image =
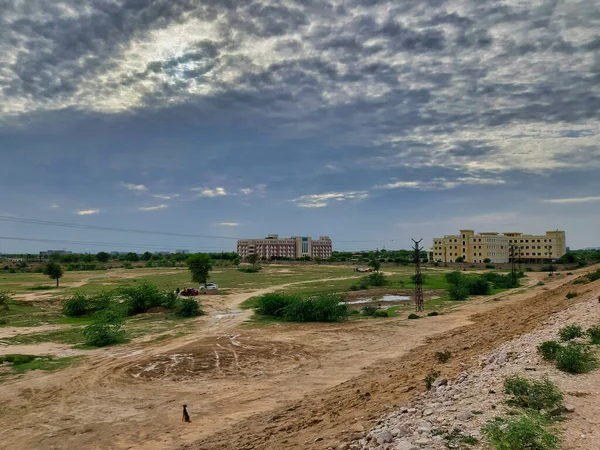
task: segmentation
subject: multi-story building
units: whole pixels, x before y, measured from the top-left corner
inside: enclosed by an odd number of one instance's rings
[[[526,235],[515,232],[500,233],[496,232],[482,232],[475,234],[474,230],[461,230],[459,235],[447,235],[442,238],[434,238],[432,247],[429,252],[432,260],[436,261],[451,262],[461,257],[465,262],[474,263],[481,263],[487,259],[494,263],[500,263],[511,262],[511,246],[515,245],[514,254],[515,259],[537,260],[541,261],[558,259],[566,253],[566,236],[564,231],[547,231],[545,235]]]
[[[240,257],[245,260],[249,255],[254,254],[258,255],[262,259],[270,259],[280,257],[294,259],[304,257],[327,259],[332,255],[332,240],[327,236],[322,236],[317,239],[313,239],[310,237],[299,237],[281,238],[276,234],[271,234],[263,239],[254,239],[238,240],[237,248],[237,252]]]
[[[40,251],[40,258],[43,259],[47,259],[51,257],[51,256],[55,254],[62,255],[72,254],[72,252],[71,251],[61,250],[48,250],[46,251]]]

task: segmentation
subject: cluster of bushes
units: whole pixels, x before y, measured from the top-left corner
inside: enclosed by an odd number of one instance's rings
[[[482,430],[483,434],[496,450],[528,450],[532,449],[545,450],[553,450],[559,448],[560,441],[556,433],[550,426],[554,417],[558,416],[565,410],[562,405],[563,395],[554,383],[546,379],[540,380],[531,380],[517,376],[505,378],[504,387],[504,393],[510,396],[507,404],[523,409],[522,413],[515,412],[516,416],[509,419],[498,417],[487,423]]]
[[[293,294],[275,293],[261,295],[257,301],[257,312],[262,315],[279,318],[285,321],[296,322],[333,322],[342,321],[346,319],[349,313],[346,305],[341,303],[341,296],[330,294],[323,294],[312,297],[305,297]]]
[[[379,272],[374,272],[370,274],[361,278],[358,284],[351,285],[350,290],[354,291],[363,290],[367,289],[372,286],[375,287],[379,287],[383,286],[387,284],[387,278],[383,273]]]
[[[469,295],[490,295],[493,287],[495,289],[504,289],[517,287],[519,284],[518,279],[524,276],[523,272],[519,272],[515,280],[513,280],[512,274],[503,275],[499,273],[489,272],[477,277],[467,276],[459,271],[456,271],[445,274],[446,280],[450,286],[448,290],[448,293],[451,300],[463,300],[467,299]]]
[[[248,266],[238,267],[237,271],[244,273],[256,273],[262,270],[262,267],[259,265],[254,265],[252,266]]]
[[[18,354],[12,355],[0,355],[0,364],[6,363],[10,363],[14,365],[19,365],[28,363],[36,359],[38,356],[30,355],[26,355]]]
[[[579,342],[570,342],[575,339],[589,336],[591,344],[600,344],[600,327],[590,327],[585,333],[581,327],[575,325],[571,325],[560,329],[558,333],[560,340],[567,343],[565,344],[555,341],[547,341],[543,342],[537,347],[537,351],[543,359],[555,362],[557,368],[562,371],[576,374],[589,372],[598,366],[598,360],[592,347],[585,343]]]
[[[375,306],[365,305],[361,310],[362,315],[366,316],[377,317],[381,318],[384,317],[392,317],[395,315],[393,311],[387,309],[383,309],[379,306]]]
[[[597,271],[587,273],[585,276],[589,279],[590,282],[596,281],[600,279],[600,269],[595,270]]]
[[[146,312],[155,307],[162,307],[174,311],[179,317],[194,317],[202,314],[198,301],[192,298],[180,298],[176,293],[168,291],[162,291],[154,284],[144,282],[136,286],[123,287],[113,291],[89,295],[78,292],[63,302],[62,313],[70,317],[80,317],[91,316],[93,320],[92,324],[84,328],[83,333],[87,345],[104,346],[123,341],[125,334],[122,327],[126,317]]]

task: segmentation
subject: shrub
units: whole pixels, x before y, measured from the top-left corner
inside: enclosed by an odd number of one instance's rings
[[[559,448],[559,439],[553,432],[546,429],[542,419],[534,415],[527,416],[523,415],[506,421],[500,418],[495,419],[484,426],[482,431],[492,445],[495,450],[554,450]]]
[[[103,291],[93,295],[88,298],[89,303],[89,307],[91,311],[98,311],[110,308],[115,302],[114,298],[114,294],[110,292]]]
[[[528,272],[533,272],[534,270],[533,268],[529,267],[525,268],[525,271]]]
[[[368,280],[369,285],[378,287],[383,286],[387,283],[387,281],[386,277],[383,273],[379,272],[374,272],[366,277]]]
[[[487,269],[495,269],[496,267],[495,265],[491,264],[486,264],[485,267]]]
[[[313,305],[314,316],[310,321],[327,322],[331,322],[342,321],[346,319],[348,315],[348,309],[346,304],[340,304],[341,300],[340,296],[332,294],[321,294],[312,299],[304,300],[312,303]]]
[[[250,266],[238,267],[237,271],[244,273],[256,273],[262,270],[262,266],[258,265],[254,265],[256,266]]]
[[[573,292],[570,292],[566,294],[566,299],[571,299],[577,297],[578,294]]]
[[[91,306],[89,301],[87,297],[83,294],[77,291],[73,296],[68,299],[63,303],[62,310],[63,314],[70,317],[81,317],[87,314],[91,311]]]
[[[9,309],[9,302],[12,298],[9,293],[4,292],[0,292],[0,311],[8,311]]]
[[[590,337],[592,345],[593,344],[600,344],[600,326],[590,327],[586,332],[586,334]]]
[[[349,291],[356,291],[360,290],[360,286],[357,284],[352,284],[349,289],[351,290]]]
[[[463,274],[459,271],[454,271],[449,273],[445,274],[445,278],[448,284],[455,286],[463,283],[465,278]]]
[[[372,313],[373,317],[389,317],[388,311],[383,309],[377,309],[373,314]]]
[[[581,327],[576,325],[570,325],[560,329],[558,332],[561,341],[567,341],[572,340],[576,338],[582,337],[584,335],[583,331]]]
[[[193,317],[198,316],[204,313],[201,311],[199,302],[195,299],[191,298],[183,298],[178,302],[176,310],[177,314],[182,317]]]
[[[563,399],[563,395],[554,383],[547,379],[539,380],[531,380],[517,376],[505,378],[504,385],[504,393],[512,397],[508,400],[508,404],[539,411],[541,410],[552,411],[559,409]]]
[[[364,290],[369,288],[370,284],[368,278],[369,277],[364,277],[359,281],[358,288],[359,286],[359,290]]]
[[[174,309],[178,306],[179,302],[179,297],[176,292],[170,291],[168,291],[163,293],[163,297],[162,306],[165,308],[170,309]]]
[[[118,292],[123,299],[123,304],[128,315],[133,315],[145,312],[152,307],[161,306],[165,297],[156,285],[144,281],[140,284],[136,286],[121,287]]]
[[[411,313],[408,317],[408,319],[419,319],[420,317],[420,316],[413,313]]]
[[[431,369],[427,376],[424,379],[427,391],[428,390],[430,390],[432,386],[436,379],[440,377],[440,372]]]
[[[492,284],[493,288],[498,289],[508,289],[516,287],[519,285],[518,280],[516,283],[513,279],[512,274],[502,274],[494,272],[489,272],[482,275],[484,279]],[[518,279],[524,276],[523,272],[518,272],[516,278]]]
[[[367,316],[371,316],[375,314],[375,313],[379,308],[374,306],[368,305],[366,305],[361,308],[361,310],[363,315]]]
[[[432,311],[434,312],[430,312],[426,315],[430,317],[434,316],[438,316],[440,314],[436,311]]]
[[[578,374],[582,373],[586,373],[597,367],[598,361],[591,348],[575,343],[570,343],[558,352],[556,359],[556,365],[558,369],[565,372]]]
[[[490,258],[486,258],[482,261],[486,264],[491,263],[491,259]]]
[[[352,315],[360,315],[360,311],[358,310],[351,310],[349,314]]]
[[[544,360],[552,361],[556,359],[558,353],[562,348],[561,344],[555,341],[545,341],[537,346],[537,352],[541,355]]]
[[[12,354],[0,356],[0,364],[5,362],[10,363],[14,365],[19,365],[28,363],[36,359],[38,357],[34,355]]]
[[[596,271],[592,272],[586,274],[586,276],[591,282],[596,281],[600,279],[600,269],[596,269]]]
[[[133,266],[131,262],[126,262],[123,264],[123,268],[128,269],[133,269]]]
[[[438,362],[443,363],[449,362],[452,356],[450,351],[448,350],[446,350],[442,352],[436,352],[435,355]]]
[[[284,308],[292,303],[297,302],[301,299],[298,296],[278,293],[268,293],[259,297],[257,303],[257,313],[264,315],[278,317],[283,317],[284,312]]]
[[[468,298],[469,292],[468,288],[465,284],[462,284],[458,285],[452,285],[448,290],[449,299],[457,301],[464,300]]]
[[[470,295],[489,295],[491,292],[491,284],[487,281],[480,277],[468,280],[468,289]]]
[[[101,347],[121,342],[125,339],[125,332],[121,329],[123,324],[123,310],[114,308],[97,312],[94,316],[94,322],[83,329],[83,334],[86,344],[92,346]]]

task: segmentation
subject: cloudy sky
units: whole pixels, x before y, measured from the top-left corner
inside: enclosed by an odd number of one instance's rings
[[[564,228],[570,247],[600,246],[600,5],[597,0],[259,0],[0,0],[0,252],[33,251],[54,247],[98,251],[100,246],[13,240],[7,238],[62,240],[160,248],[234,249],[234,237],[262,237],[268,233],[332,236],[336,249],[407,248],[412,237],[429,239],[461,229],[539,232]],[[25,223],[10,219],[29,219],[230,238],[167,236]]]

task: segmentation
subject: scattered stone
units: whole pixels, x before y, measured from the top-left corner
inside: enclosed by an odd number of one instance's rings
[[[425,411],[424,409],[423,415],[426,416],[430,416],[434,413],[433,409],[426,409]]]
[[[571,413],[575,411],[575,406],[574,406],[570,404],[566,404],[564,407],[565,411],[569,413]]]
[[[393,436],[391,432],[387,429],[384,429],[376,438],[377,443],[380,444],[389,443],[393,441]]]
[[[410,441],[402,440],[403,441],[399,441],[396,445],[396,450],[420,450],[418,446],[412,444]]]

